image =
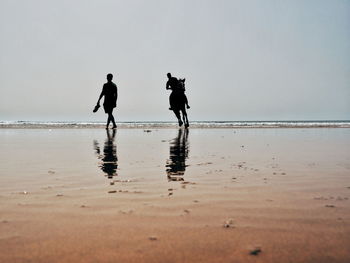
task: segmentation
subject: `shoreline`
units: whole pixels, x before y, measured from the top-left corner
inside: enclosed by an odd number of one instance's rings
[[[248,124],[244,125],[230,124],[224,124],[220,123],[219,125],[208,124],[198,123],[190,123],[190,128],[201,129],[280,129],[289,128],[296,129],[305,128],[309,129],[316,128],[350,128],[350,123],[330,124],[327,123],[323,124],[302,123],[298,124]],[[0,124],[0,129],[104,129],[106,124],[66,124],[68,123],[60,124],[28,124],[30,123],[20,124]],[[156,123],[117,123],[118,129],[167,129],[180,128],[177,123],[166,123],[162,124]]]

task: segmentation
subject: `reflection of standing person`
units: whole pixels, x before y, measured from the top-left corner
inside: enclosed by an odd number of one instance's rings
[[[104,144],[103,152],[101,155],[101,151],[99,145],[97,141],[94,141],[94,148],[98,157],[98,158],[102,160],[102,162],[100,166],[101,169],[109,179],[110,179],[117,175],[118,162],[116,145],[114,144],[116,131],[114,129],[112,134],[112,136],[107,128],[107,138]]]
[[[179,129],[177,137],[170,142],[170,149],[169,147],[170,153],[168,161],[167,159],[166,170],[167,176],[169,181],[184,181],[183,175],[184,176],[187,165],[186,164],[186,160],[188,157],[189,150],[188,137],[188,129],[185,130]]]
[[[107,83],[104,84],[103,87],[102,91],[100,95],[96,106],[98,106],[99,108],[101,98],[104,96],[104,102],[103,104],[105,113],[108,114],[106,129],[107,129],[111,121],[113,125],[113,129],[117,128],[114,118],[112,114],[113,110],[116,106],[118,94],[117,88],[116,84],[112,82],[113,76],[110,72],[107,76]]]

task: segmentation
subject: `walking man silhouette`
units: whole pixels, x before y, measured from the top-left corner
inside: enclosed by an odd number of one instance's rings
[[[115,122],[115,120],[112,114],[114,108],[116,107],[118,95],[117,85],[116,84],[112,82],[113,76],[110,72],[108,75],[107,73],[107,83],[104,84],[103,87],[102,91],[97,102],[97,104],[94,110],[95,113],[100,106],[100,101],[103,96],[104,96],[104,101],[103,105],[105,113],[108,114],[107,125],[106,123],[106,128],[107,130],[111,121],[113,125],[113,129],[117,128],[117,126]]]

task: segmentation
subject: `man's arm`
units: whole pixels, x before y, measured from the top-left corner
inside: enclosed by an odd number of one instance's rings
[[[170,86],[169,81],[167,81],[166,86],[166,90],[171,89],[169,86]]]

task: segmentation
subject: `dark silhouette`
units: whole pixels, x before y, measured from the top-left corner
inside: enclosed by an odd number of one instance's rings
[[[186,109],[186,105],[188,110],[190,107],[188,104],[188,100],[185,94],[185,79],[179,79],[179,80],[176,78],[171,76],[171,72],[167,74],[168,80],[166,84],[166,88],[168,91],[168,89],[172,90],[172,91],[169,97],[170,106],[169,110],[172,110],[176,116],[178,120],[179,126],[182,126],[184,122],[185,124],[185,128],[189,127],[189,124]],[[180,111],[182,114],[182,119],[184,120],[181,120],[181,116]]]
[[[102,154],[98,143],[95,139],[94,144],[94,146],[95,152],[98,158],[102,161],[100,165],[99,166],[104,173],[107,178],[111,179],[115,176],[117,176],[118,161],[117,154],[117,148],[114,142],[115,138],[116,130],[113,130],[112,135],[111,135],[109,130],[107,128],[107,138],[104,144],[103,150]]]
[[[170,149],[169,160],[167,160],[166,169],[167,177],[169,181],[184,181],[183,175],[184,176],[187,165],[186,164],[186,159],[188,158],[189,148],[188,137],[189,129],[182,130],[184,129],[179,129],[177,137],[172,140],[170,144]]]
[[[103,87],[102,91],[100,95],[97,103],[93,111],[94,112],[96,112],[100,106],[100,101],[103,96],[104,96],[104,101],[103,105],[105,113],[108,114],[107,125],[106,123],[106,128],[107,130],[109,125],[111,121],[113,125],[113,129],[117,128],[114,117],[112,114],[113,110],[116,106],[117,103],[118,93],[116,84],[112,82],[113,76],[110,72],[107,76],[107,83],[104,84]]]

